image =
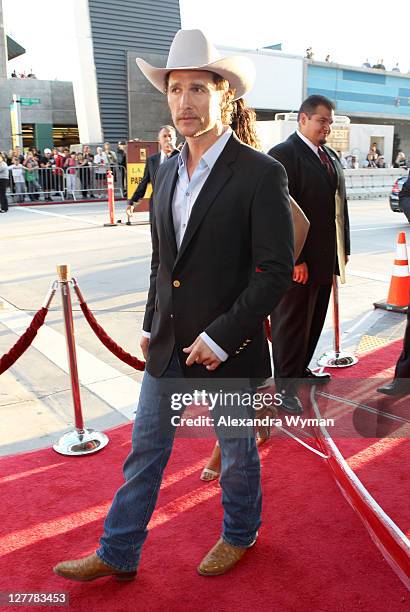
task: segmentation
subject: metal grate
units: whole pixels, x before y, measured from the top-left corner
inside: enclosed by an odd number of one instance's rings
[[[356,352],[359,353],[366,353],[378,348],[385,346],[388,342],[386,339],[375,336],[367,335],[363,335],[361,339]]]

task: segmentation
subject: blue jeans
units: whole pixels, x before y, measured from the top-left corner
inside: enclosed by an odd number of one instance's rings
[[[176,414],[171,407],[169,399],[171,393],[180,393],[184,378],[175,352],[163,377],[155,378],[145,371],[132,436],[132,449],[124,464],[125,482],[117,492],[105,521],[103,534],[97,554],[106,563],[116,568],[131,571],[137,568],[143,544],[147,536],[147,527],[155,508],[164,470],[170,456],[175,435],[175,427],[170,426],[170,418]],[[258,452],[252,430],[247,436],[237,437],[221,436],[217,429],[222,458],[220,485],[222,489],[222,502],[224,510],[222,537],[233,546],[248,547],[254,543],[260,523],[261,505],[260,469]]]

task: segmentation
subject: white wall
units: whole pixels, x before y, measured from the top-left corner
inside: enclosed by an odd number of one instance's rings
[[[381,151],[384,155],[386,164],[392,165],[393,140],[394,134],[394,126],[384,125],[360,124],[353,124],[349,127],[351,128],[350,141],[350,152],[358,156],[361,163],[366,157],[370,147],[376,138],[384,138],[384,146]]]
[[[223,56],[244,54],[252,60],[256,68],[256,80],[253,90],[245,97],[249,106],[259,109],[294,110],[298,110],[303,99],[303,58],[269,50],[249,50],[225,47],[217,47]]]
[[[360,162],[364,160],[374,139],[378,137],[384,138],[384,147],[382,151],[384,155],[386,164],[391,165],[392,161],[394,126],[363,124],[350,124],[350,141],[349,152],[357,155]],[[256,121],[256,127],[257,131],[263,151],[267,152],[272,147],[287,139],[289,135],[297,129],[297,122],[293,121]]]
[[[80,139],[81,143],[102,143],[102,132],[98,96],[96,72],[94,58],[88,0],[75,0],[67,5],[67,10],[71,9],[73,18],[75,35],[74,40],[70,41],[70,61],[77,68],[73,83],[76,110]]]
[[[263,151],[268,152],[270,148],[286,140],[291,133],[295,131],[297,124],[293,122],[277,121],[256,121],[256,131]]]

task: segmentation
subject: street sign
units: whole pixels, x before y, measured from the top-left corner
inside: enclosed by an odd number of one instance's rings
[[[10,105],[10,117],[11,121],[12,143],[13,148],[17,146],[23,146],[22,136],[21,113],[21,107],[17,100],[17,96],[13,95],[13,101]]]
[[[21,105],[28,106],[29,106],[42,103],[41,102],[41,99],[37,98],[20,98],[20,101]]]

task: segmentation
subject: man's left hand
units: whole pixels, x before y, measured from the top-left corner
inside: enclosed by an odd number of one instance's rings
[[[349,256],[347,255],[345,255],[345,264],[346,266],[349,261]]]
[[[203,364],[207,370],[213,371],[219,366],[221,362],[215,354],[201,338],[197,337],[195,341],[189,347],[182,349],[186,353],[190,353],[186,361],[186,365],[190,366],[195,363],[199,364]]]

